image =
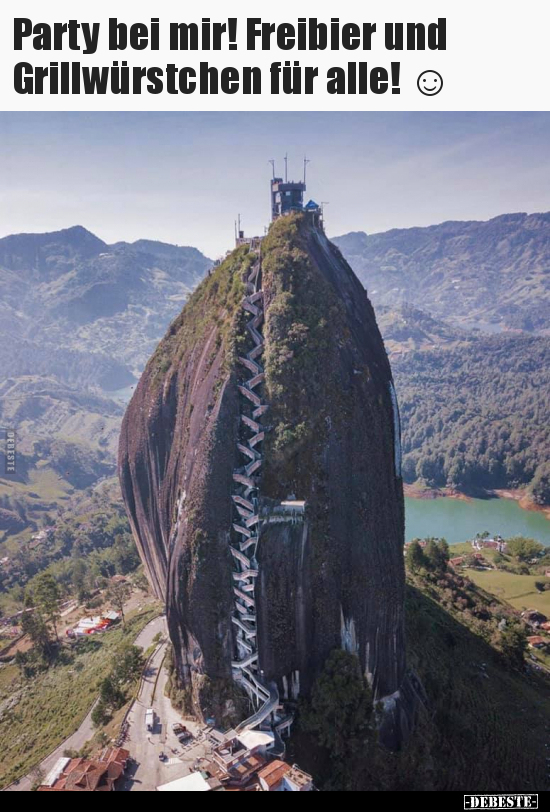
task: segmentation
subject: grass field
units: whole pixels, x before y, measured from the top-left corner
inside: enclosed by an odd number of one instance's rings
[[[119,650],[133,641],[144,626],[159,613],[158,607],[150,606],[128,617],[126,629],[119,628],[102,636],[90,639],[84,650],[64,648],[58,664],[30,679],[23,678],[15,665],[0,666],[0,739],[2,743],[0,754],[0,787],[25,774],[80,726],[97,695],[99,683],[111,668]]]
[[[535,588],[535,582],[547,580],[540,576],[530,575],[520,575],[499,570],[482,571],[467,569],[466,574],[472,581],[490,593],[507,602],[519,610],[535,608],[550,617],[550,591],[540,592]]]

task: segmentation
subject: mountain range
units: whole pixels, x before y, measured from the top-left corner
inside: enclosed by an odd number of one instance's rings
[[[410,302],[433,316],[467,328],[478,328],[493,332],[506,329],[516,329],[539,333],[550,329],[550,212],[533,214],[515,213],[502,215],[485,222],[475,221],[450,221],[424,228],[393,229],[387,232],[369,235],[363,232],[352,232],[333,239],[367,288],[376,310],[380,305],[395,306]]]
[[[196,249],[147,240],[109,244],[79,225],[47,234],[17,234],[0,239],[0,359],[5,381],[0,391],[0,425],[16,426],[18,433],[19,480],[0,479],[0,507],[38,523],[41,508],[70,497],[70,491],[114,470],[116,438],[123,410],[118,393],[126,399],[159,341],[212,262]],[[549,328],[550,213],[534,214],[506,214],[485,222],[447,222],[425,228],[395,229],[380,234],[348,233],[333,240],[366,286],[393,366],[397,387],[404,404],[420,402],[415,414],[424,421],[423,400],[441,403],[436,371],[445,368],[446,398],[458,384],[448,374],[453,364],[468,369],[469,359],[496,350],[490,342],[485,348],[483,333],[503,333],[503,341],[516,336],[512,356],[519,369],[540,363],[542,342]],[[413,480],[420,471],[436,470],[439,485],[445,477],[445,465],[424,463],[431,429],[412,447],[408,430],[411,410],[403,408],[405,471]],[[521,433],[520,424],[536,421],[539,441],[544,423],[544,393],[531,372],[522,383],[533,397],[527,422],[521,414],[504,416]],[[491,377],[490,387],[467,399],[473,418],[484,409],[484,391],[497,392],[521,379],[509,367],[501,387],[498,363],[476,372]],[[528,482],[539,467],[537,454],[525,476],[511,475],[510,482]],[[515,445],[519,452],[529,438],[522,435]],[[507,349],[500,346],[494,358],[504,359]],[[441,425],[439,412],[432,414],[434,425]],[[467,388],[468,376],[463,374],[459,386]],[[67,466],[54,464],[54,458],[67,461]],[[52,456],[52,466],[47,466],[48,447]],[[428,361],[434,373],[426,379]],[[530,334],[535,342],[520,341]]]
[[[0,389],[0,426],[14,427],[17,435],[17,475],[0,479],[0,508],[15,512],[25,523],[38,524],[42,513],[69,499],[72,492],[114,472],[115,452],[123,406],[116,400],[118,390],[130,390],[170,321],[179,313],[186,299],[212,262],[196,249],[145,240],[109,245],[81,226],[77,226],[56,232],[43,234],[17,234],[0,239],[0,359],[4,380]]]
[[[6,374],[53,374],[78,385],[97,386],[106,390],[116,390],[134,382],[169,321],[179,312],[188,294],[196,285],[212,262],[195,248],[174,246],[147,240],[109,245],[82,227],[75,227],[47,234],[17,234],[0,239],[0,281],[2,292],[0,315],[0,344],[11,345],[11,352],[4,351],[2,360]],[[15,339],[18,347],[13,355]]]

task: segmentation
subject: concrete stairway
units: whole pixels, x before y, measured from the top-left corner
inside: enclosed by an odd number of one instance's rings
[[[242,303],[243,310],[251,316],[246,325],[251,345],[249,352],[238,358],[246,377],[237,385],[241,396],[241,435],[236,445],[243,464],[233,472],[233,487],[232,498],[234,509],[230,545],[233,561],[233,579],[234,609],[232,620],[235,633],[236,655],[232,663],[234,677],[244,688],[255,705],[259,705],[254,714],[239,725],[238,730],[251,729],[266,721],[280,704],[276,684],[265,685],[259,666],[255,587],[259,572],[256,554],[262,524],[258,509],[259,499],[259,477],[263,459],[261,450],[265,432],[259,420],[269,408],[262,398],[261,391],[265,376],[261,362],[264,340],[261,330],[264,319],[264,303],[261,285],[261,258],[257,258],[246,278],[246,294]]]

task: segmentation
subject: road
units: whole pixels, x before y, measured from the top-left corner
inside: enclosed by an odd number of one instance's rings
[[[172,723],[182,721],[181,715],[173,708],[165,692],[168,676],[163,664],[166,651],[166,642],[156,651],[143,678],[138,696],[128,716],[129,728],[127,738],[123,744],[130,752],[135,764],[130,770],[124,785],[118,788],[122,791],[154,791],[157,786],[188,774],[197,758],[202,757],[212,748],[203,741],[203,734],[199,725],[193,721],[185,720],[185,724],[195,737],[194,743],[183,749],[172,731]],[[148,708],[154,709],[155,725],[153,732],[146,732],[145,715]],[[161,762],[158,755],[162,752],[166,754],[168,761]]]
[[[66,749],[80,750],[93,735],[95,730],[91,720],[92,707],[78,729],[57,748],[39,764],[39,768],[44,777],[52,769],[56,762],[63,754]],[[135,640],[135,645],[145,650],[151,646],[154,638],[159,632],[164,634],[166,630],[165,617],[158,617],[149,623],[140,633]],[[10,785],[3,791],[31,791],[32,787],[36,780],[33,774],[37,768],[33,772],[20,779],[19,783]]]

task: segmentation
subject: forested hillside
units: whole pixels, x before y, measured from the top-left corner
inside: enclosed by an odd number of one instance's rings
[[[550,503],[550,433],[548,421],[550,410],[550,339],[517,335],[485,336],[477,334],[457,343],[392,355],[392,365],[397,387],[403,424],[404,478],[408,483],[420,479],[430,486],[451,486],[470,494],[488,489],[530,487],[536,502],[541,504]]]
[[[536,504],[550,505],[550,477],[548,415],[549,400],[550,258],[550,213],[504,214],[487,221],[446,222],[424,228],[394,229],[380,234],[348,233],[334,240],[368,289],[390,357],[400,400],[403,428],[405,480],[433,487],[450,487],[472,494],[495,489],[528,488]]]

